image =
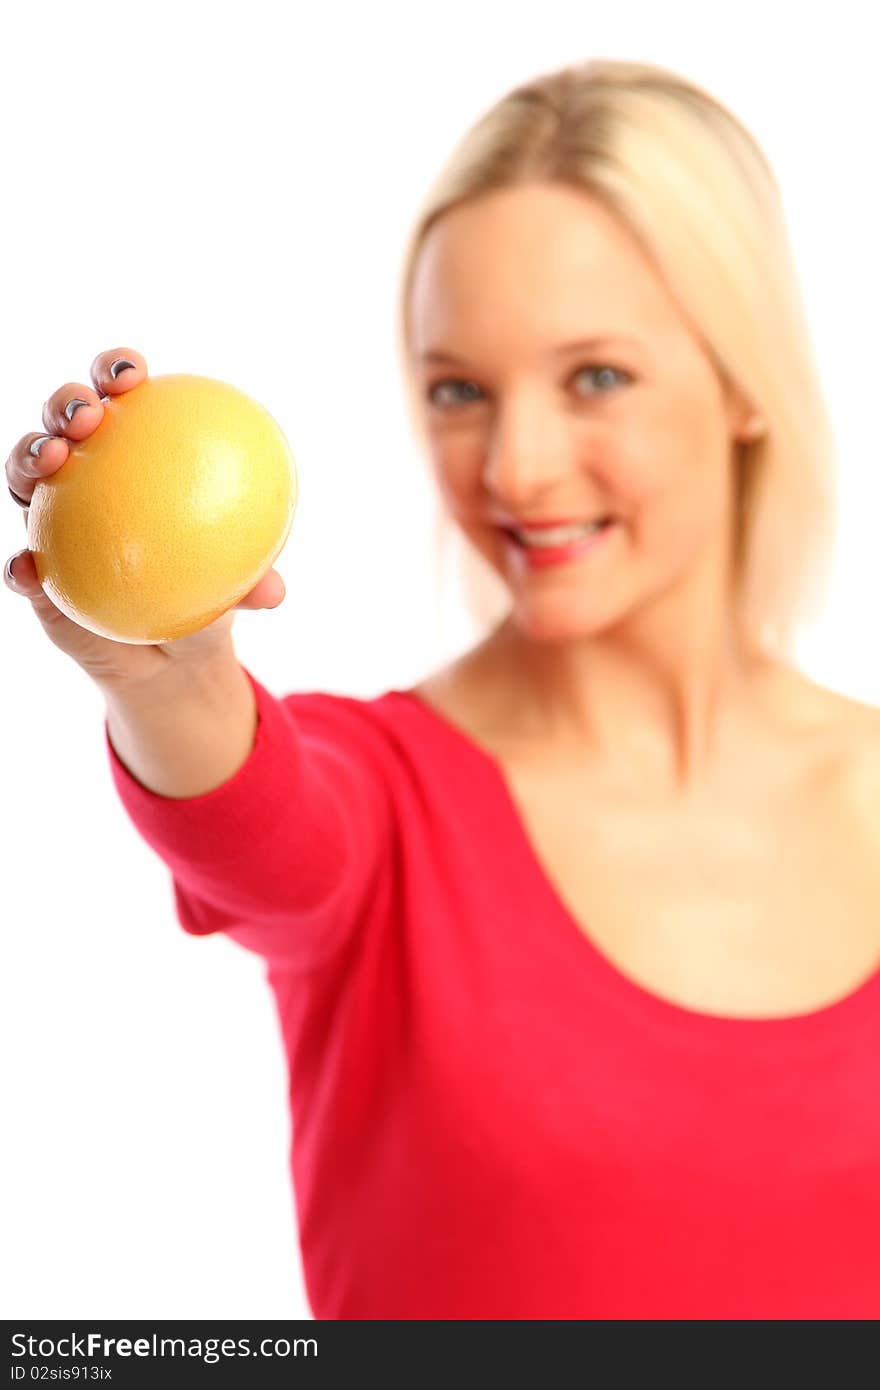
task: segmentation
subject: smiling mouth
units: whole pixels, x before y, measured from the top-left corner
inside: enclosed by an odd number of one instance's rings
[[[531,530],[505,527],[499,528],[505,536],[524,549],[532,551],[550,551],[563,550],[589,539],[614,524],[616,517],[608,516],[592,522]]]
[[[521,567],[535,576],[574,566],[598,563],[593,557],[605,553],[612,542],[607,538],[616,536],[620,529],[619,518],[611,517],[581,527],[571,540],[549,543],[524,541],[514,530],[502,527],[497,529],[517,559],[515,567],[519,572]],[[579,528],[567,528],[570,532]]]

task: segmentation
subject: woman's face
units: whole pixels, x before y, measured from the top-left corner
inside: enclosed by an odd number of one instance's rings
[[[448,510],[471,542],[500,574],[513,596],[512,618],[533,635],[574,636],[604,626],[687,579],[708,548],[728,546],[732,521],[732,436],[745,425],[747,409],[727,393],[698,339],[639,246],[602,204],[578,190],[554,184],[533,184],[493,192],[443,215],[427,234],[415,269],[410,306],[413,359],[435,475]],[[543,553],[512,538],[509,527],[544,521],[589,522],[610,516],[614,521],[557,563],[558,551]],[[580,347],[566,345],[589,337],[603,341]]]

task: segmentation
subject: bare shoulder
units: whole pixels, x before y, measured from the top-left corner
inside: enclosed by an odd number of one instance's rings
[[[482,650],[476,647],[426,675],[413,689],[419,697],[493,756],[502,759],[510,755],[518,742],[511,733],[505,733],[507,724],[503,683],[486,677],[486,664],[482,659]]]
[[[880,844],[880,707],[807,681],[809,699],[818,716],[817,727],[821,728],[828,757],[825,763],[833,788],[840,794],[843,807],[851,808]]]
[[[865,755],[880,750],[880,707],[854,698],[814,682],[805,677],[801,677],[802,686],[807,692],[806,698],[811,699],[819,715],[825,719],[827,729],[839,738],[842,747],[856,753],[860,751]]]
[[[880,838],[880,708],[871,705],[852,703],[856,706],[851,712],[851,721],[847,727],[845,765],[853,791],[866,811],[875,818],[878,834]]]
[[[468,653],[427,674],[418,684],[412,687],[414,692],[427,704],[431,706],[450,722],[458,725],[473,737],[480,732],[480,712],[475,696],[474,683],[467,679],[471,665]]]
[[[792,776],[805,775],[809,785],[839,799],[841,810],[850,807],[867,816],[880,838],[880,708],[815,682],[803,672],[792,667],[777,664],[768,668],[767,699],[761,704],[767,718],[763,730],[782,754],[782,767]],[[428,674],[414,689],[422,699],[498,757],[513,760],[529,752],[532,745],[522,727],[521,705],[515,709],[488,657],[484,643]]]

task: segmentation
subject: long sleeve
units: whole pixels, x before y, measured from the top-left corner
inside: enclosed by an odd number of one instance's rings
[[[538,856],[499,761],[412,691],[391,690],[370,701],[312,691],[275,700],[255,681],[261,719],[251,756],[229,783],[189,802],[164,801],[113,772],[136,826],[173,869],[181,919],[189,932],[222,930],[278,962],[267,974],[275,996],[290,1077],[291,1167],[306,1288],[315,1319],[877,1319],[880,1311],[880,969],[838,1001],[807,1013],[768,1018],[715,1015],[673,1003],[621,972],[569,910]]]
[[[111,742],[105,718],[104,733],[113,782],[134,828],[171,871],[177,918],[185,931],[198,936],[222,930],[244,947],[286,964],[308,969],[321,963],[354,929],[376,879],[391,858],[393,816],[387,786],[358,722],[338,717],[346,703],[322,692],[276,698],[243,666],[254,689],[257,707],[256,738],[247,760],[229,780],[203,795],[181,799],[165,798],[142,785],[120,760]]]

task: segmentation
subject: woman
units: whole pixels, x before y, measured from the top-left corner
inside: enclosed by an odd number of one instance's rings
[[[266,959],[290,1062],[294,1179],[307,1290],[316,1318],[865,1318],[880,1315],[880,712],[808,681],[789,661],[793,625],[815,599],[829,540],[831,444],[771,172],[747,132],[709,95],[664,69],[608,60],[552,73],[506,95],[464,138],[430,194],[404,269],[400,336],[414,417],[447,510],[508,606],[482,642],[415,687],[364,700],[312,691],[275,698],[234,658],[229,615],[184,642],[131,650],[73,629],[41,593],[27,552],[16,558],[15,578],[55,642],[79,661],[105,693],[110,771],[133,824],[171,869],[178,917],[190,933],[221,931]],[[27,434],[9,456],[8,485],[19,502],[102,417],[102,396],[138,386],[147,364],[129,349],[97,357],[91,387],[69,383],[47,401],[43,424],[52,440],[35,459]],[[240,607],[281,601],[273,571]]]

